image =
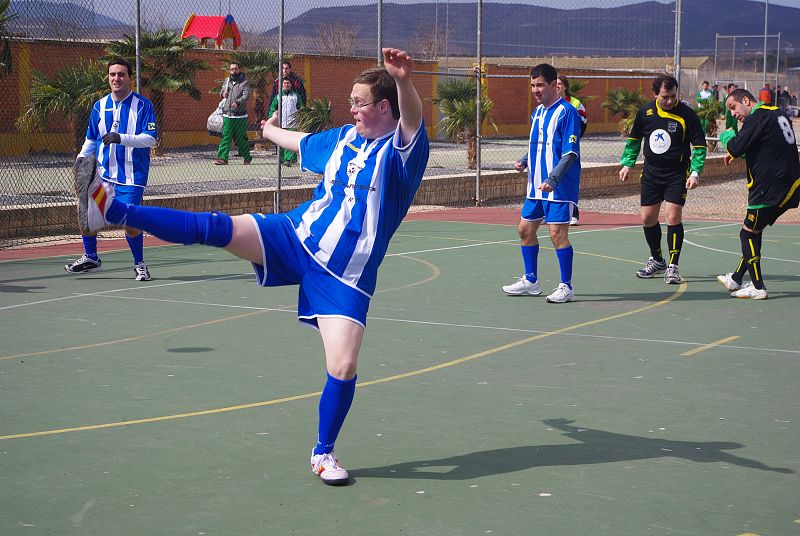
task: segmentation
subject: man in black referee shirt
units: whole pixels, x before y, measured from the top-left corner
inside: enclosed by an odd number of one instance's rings
[[[678,268],[678,264],[684,236],[682,213],[688,191],[698,186],[706,155],[705,137],[697,115],[691,108],[679,100],[677,80],[673,77],[665,75],[655,78],[652,87],[655,99],[645,104],[637,113],[621,160],[620,181],[626,181],[636,160],[644,139],[644,168],[641,180],[641,215],[646,241],[650,250],[650,257],[644,267],[636,272],[638,278],[650,278],[663,273],[665,282],[669,284],[678,284],[682,282]],[[662,202],[665,208],[669,254],[668,262],[663,258],[661,246],[662,233],[658,218]]]
[[[768,296],[760,266],[762,230],[773,223],[785,212],[800,205],[800,161],[795,136],[790,122],[777,107],[769,106],[757,101],[751,93],[743,89],[736,89],[726,98],[725,107],[743,124],[738,134],[728,129],[719,138],[729,155],[724,158],[727,165],[736,157],[745,156],[747,172],[748,206],[740,236],[743,255],[735,272],[720,275],[716,278],[731,292],[731,297],[749,299],[767,299]],[[749,273],[751,282],[743,286],[742,282],[745,271]]]

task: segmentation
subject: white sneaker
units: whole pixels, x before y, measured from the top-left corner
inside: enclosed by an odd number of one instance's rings
[[[670,284],[680,284],[682,281],[681,275],[680,277],[678,266],[674,264],[669,264],[664,274],[665,283]]]
[[[556,289],[554,289],[553,293],[546,297],[546,301],[549,303],[563,303],[575,301],[574,290],[565,283],[560,283]]]
[[[78,206],[79,220],[82,230],[86,234],[98,231],[105,227],[107,223],[105,215],[110,207],[115,194],[115,188],[113,183],[102,181],[98,175],[91,176],[80,171],[84,167],[83,162],[76,175],[76,187],[78,195]],[[84,161],[91,159],[87,157]]]
[[[572,217],[570,220],[569,225],[572,226],[578,226],[579,224],[579,219],[575,217]]]
[[[730,291],[734,291],[738,290],[742,288],[741,284],[732,279],[732,273],[728,273],[726,274],[717,276],[717,280]]]
[[[135,280],[138,281],[148,281],[152,279],[149,272],[148,267],[144,262],[140,262],[134,266]]]
[[[738,290],[731,292],[731,297],[744,299],[763,300],[768,299],[768,294],[766,288],[761,289],[757,289],[749,282]]]
[[[540,295],[541,291],[539,287],[538,280],[535,282],[530,282],[526,276],[522,276],[514,284],[503,286],[502,289],[506,294],[515,296],[524,295]]]
[[[334,486],[341,485],[346,485],[349,481],[349,474],[343,467],[339,466],[339,462],[337,457],[333,452],[324,454],[315,455],[312,450],[312,455],[310,460],[312,472],[318,475],[325,484]]]

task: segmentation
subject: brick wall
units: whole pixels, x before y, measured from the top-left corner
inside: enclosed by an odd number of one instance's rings
[[[149,196],[144,199],[145,204],[192,211],[221,211],[233,215],[248,213],[272,213],[276,194],[275,190],[242,190],[227,192],[173,196]],[[77,224],[74,204],[61,203],[46,207],[16,207],[0,209],[0,239],[5,239],[48,234],[77,234]],[[414,205],[443,205],[448,206],[473,202],[475,198],[475,174],[470,174],[431,177],[424,180],[414,199]],[[485,172],[481,176],[481,195],[483,200],[514,198],[522,199],[527,188],[525,176],[513,170]],[[582,168],[581,192],[588,193],[603,191],[619,186],[618,165]],[[295,186],[281,189],[280,211],[290,210],[310,199],[315,186]],[[706,161],[702,179],[735,175],[744,176],[744,164],[738,159],[732,167],[725,167],[722,158],[714,158]],[[638,165],[631,174],[631,184],[637,184],[641,171]]]

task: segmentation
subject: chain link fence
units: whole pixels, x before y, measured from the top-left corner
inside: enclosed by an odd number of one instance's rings
[[[638,188],[614,181],[624,143],[620,127],[625,107],[611,98],[623,90],[649,98],[652,77],[674,69],[674,4],[616,6],[619,2],[597,1],[567,0],[557,9],[534,5],[533,1],[464,3],[444,1],[338,6],[320,0],[266,5],[255,0],[174,0],[170,2],[122,0],[12,0],[0,18],[0,87],[5,105],[0,110],[0,248],[76,235],[72,166],[84,137],[91,103],[108,90],[106,62],[113,56],[127,56],[135,64],[136,20],[140,20],[138,90],[157,107],[159,142],[154,149],[145,203],[239,212],[287,210],[304,199],[320,177],[304,171],[277,148],[261,138],[259,124],[271,108],[276,80],[283,75],[281,60],[288,60],[305,93],[303,117],[312,131],[351,122],[348,100],[354,76],[379,62],[380,44],[405,49],[415,58],[415,84],[423,100],[425,121],[432,141],[429,165],[415,208],[521,202],[527,179],[514,171],[513,164],[527,149],[530,111],[536,106],[530,91],[530,66],[547,61],[569,78],[573,94],[583,102],[590,122],[582,143],[582,209],[638,213]],[[232,145],[226,165],[216,165],[220,139],[208,132],[208,119],[220,101],[220,93],[231,61],[239,61],[254,91],[248,105],[248,133],[251,164],[245,165],[246,151]],[[721,152],[709,153],[709,178],[687,206],[688,215],[739,219],[746,201],[742,167],[721,167]],[[692,102],[697,81],[714,75],[714,49],[707,55],[681,57],[683,96]],[[481,81],[481,125],[476,122],[477,81]]]

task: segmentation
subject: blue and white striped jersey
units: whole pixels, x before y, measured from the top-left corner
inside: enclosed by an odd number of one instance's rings
[[[532,112],[528,162],[528,198],[560,202],[569,201],[577,203],[580,180],[580,154],[579,143],[581,119],[576,109],[561,97],[547,109],[541,104]],[[564,155],[572,152],[578,157],[552,192],[543,192],[538,188],[548,177],[550,173]]]
[[[316,262],[341,281],[369,296],[375,291],[377,270],[388,248],[389,241],[406,214],[420,185],[429,157],[429,142],[423,121],[409,144],[403,148],[399,128],[378,139],[366,139],[357,134],[354,124],[303,137],[300,143],[300,157],[303,169],[323,174],[323,179],[317,187],[311,200],[287,213],[303,246]]]
[[[118,132],[126,142],[126,135],[131,136],[144,134],[156,138],[156,123],[154,110],[150,100],[132,91],[122,102],[116,104],[110,94],[95,102],[91,113],[87,130],[85,147],[95,148],[99,174],[105,180],[124,185],[146,186],[149,171],[150,155],[150,147],[131,146],[120,144],[103,145],[101,137],[110,132]]]

